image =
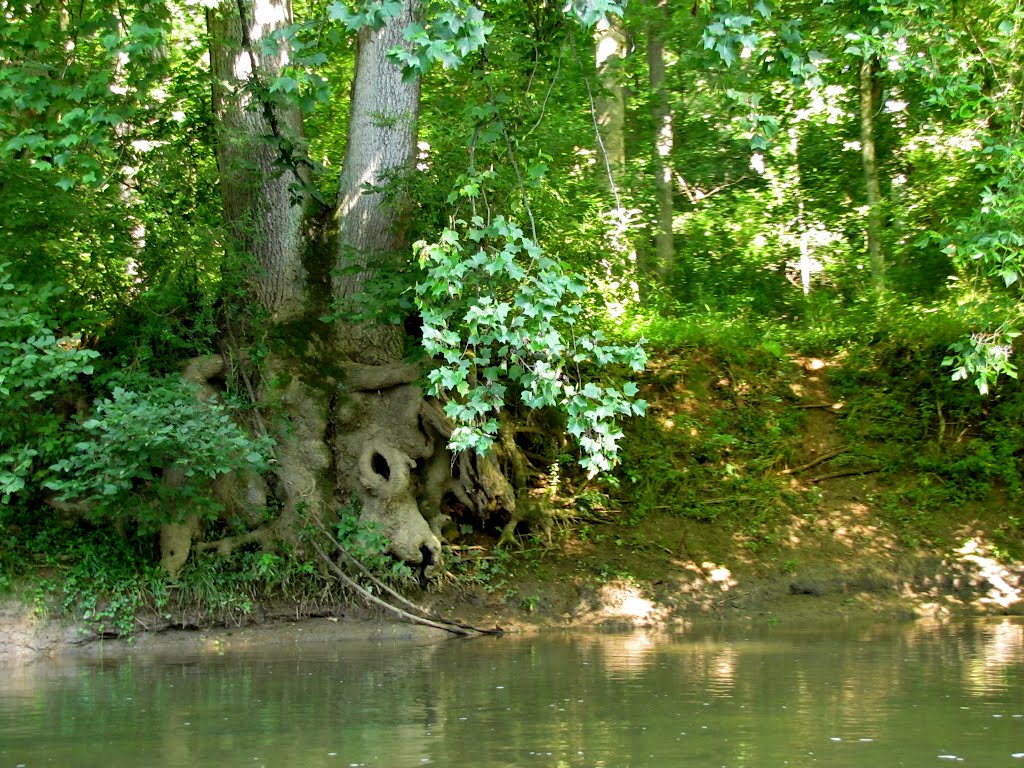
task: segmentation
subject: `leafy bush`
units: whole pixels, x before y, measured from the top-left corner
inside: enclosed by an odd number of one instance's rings
[[[200,401],[196,387],[173,375],[161,379],[146,377],[127,383],[141,385],[138,391],[115,385],[110,396],[96,400],[92,417],[75,427],[76,442],[70,454],[50,467],[57,475],[46,483],[63,500],[92,504],[92,514],[102,518],[134,517],[146,527],[155,527],[179,516],[186,503],[190,514],[204,510],[210,515],[218,510],[209,496],[208,482],[222,474],[238,470],[266,470],[273,443],[268,437],[250,437],[232,418],[231,412],[223,403]]]
[[[423,346],[429,354],[445,361],[428,373],[431,394],[447,399],[444,410],[456,425],[449,444],[453,450],[475,449],[486,453],[498,432],[498,412],[505,403],[509,383],[531,410],[555,405],[568,415],[567,431],[578,440],[584,455],[579,463],[592,474],[609,469],[616,463],[617,443],[623,434],[616,421],[645,413],[645,402],[637,398],[638,388],[632,381],[619,386],[603,386],[593,381],[582,382],[581,368],[604,369],[619,366],[637,374],[647,365],[641,341],[632,346],[608,344],[600,331],[578,333],[573,329],[583,310],[579,302],[587,290],[581,280],[565,272],[559,262],[548,256],[514,223],[499,215],[487,225],[480,216],[460,225],[465,235],[447,228],[437,243],[417,243],[427,275],[416,287],[416,299],[423,321]]]
[[[4,405],[0,413],[0,501],[7,505],[15,494],[22,492],[54,458],[60,455],[67,442],[61,431],[63,417],[55,407],[55,401],[78,377],[93,373],[92,361],[99,354],[82,346],[78,336],[63,334],[58,319],[49,307],[50,301],[62,291],[58,288],[44,287],[33,290],[13,284],[8,264],[0,264],[0,392]]]

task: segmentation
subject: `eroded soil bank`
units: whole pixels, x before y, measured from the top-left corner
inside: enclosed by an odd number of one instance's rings
[[[643,394],[651,404],[649,417],[627,432],[624,470],[615,484],[565,484],[547,530],[524,530],[504,549],[484,530],[451,537],[446,557],[450,572],[428,589],[407,596],[436,613],[481,627],[520,632],[549,628],[602,629],[661,628],[680,631],[697,621],[796,623],[925,618],[943,620],[978,614],[1024,614],[1024,567],[1012,554],[1022,513],[996,490],[986,498],[962,501],[953,475],[907,471],[907,450],[959,457],[973,428],[966,419],[952,428],[950,415],[936,408],[934,429],[923,419],[912,422],[917,443],[900,446],[886,436],[893,425],[877,417],[885,404],[841,399],[842,387],[829,377],[840,363],[803,358],[742,366],[706,356],[662,358],[644,377]],[[386,640],[428,642],[449,636],[445,632],[400,622],[360,604],[256,604],[243,615],[216,618],[184,615],[141,616],[132,641],[97,638],[90,626],[40,613],[35,602],[14,597],[0,604],[0,663],[70,653],[103,654],[141,649],[179,652],[307,641]]]
[[[411,596],[438,613],[488,628],[499,627],[511,633],[560,628],[621,631],[640,628],[685,631],[687,627],[712,621],[784,624],[828,623],[865,620],[904,621],[919,618],[947,620],[973,615],[1024,614],[1024,568],[1000,562],[977,536],[955,550],[914,556],[898,548],[870,526],[837,519],[828,524],[811,523],[794,527],[794,558],[784,570],[753,558],[703,559],[702,553],[715,546],[714,540],[703,541],[695,530],[677,541],[666,533],[656,545],[653,535],[644,547],[621,539],[544,551],[507,572],[497,589],[492,584],[463,586]],[[134,652],[188,654],[315,642],[436,642],[455,636],[437,629],[394,620],[378,611],[355,605],[326,610],[336,615],[312,617],[297,615],[295,606],[261,606],[237,625],[179,627],[180,617],[173,622],[150,617],[152,624],[129,640],[97,637],[88,624],[44,616],[26,603],[11,599],[0,606],[0,664],[64,655],[110,656]]]

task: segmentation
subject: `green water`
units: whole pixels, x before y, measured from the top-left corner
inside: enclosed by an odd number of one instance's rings
[[[20,766],[376,766],[534,766],[538,768],[864,766],[1024,766],[1024,623],[1006,619],[947,626],[916,624],[845,628],[712,628],[677,636],[642,634],[486,638],[421,646],[352,644],[314,645],[199,656],[50,662],[0,670],[0,768]]]

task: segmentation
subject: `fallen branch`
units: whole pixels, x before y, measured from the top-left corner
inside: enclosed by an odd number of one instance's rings
[[[748,496],[734,496],[732,497],[726,497],[697,500],[685,502],[684,506],[688,504],[696,506],[701,505],[715,505],[742,502],[748,502],[761,501],[762,499],[758,497]],[[665,508],[675,508],[673,507],[651,507],[652,509]]]
[[[786,469],[781,471],[781,475],[789,475],[798,473],[811,468],[839,455],[845,453],[848,449],[844,447],[828,452],[817,457],[811,461],[798,467]]]
[[[492,629],[482,629],[471,625],[441,617],[407,599],[375,576],[356,558],[349,553],[327,530],[321,521],[315,520],[317,526],[342,555],[375,587],[412,611],[417,612],[423,616],[417,616],[393,605],[375,596],[344,573],[323,551],[315,541],[310,541],[316,552],[332,571],[365,597],[370,596],[372,602],[416,623],[423,624],[461,635],[478,634],[503,634],[503,629],[496,627]]]
[[[807,482],[812,483],[816,483],[827,480],[848,476],[864,475],[879,472],[881,468],[866,468],[862,469],[853,469],[838,471],[808,479]]]
[[[315,541],[309,542],[317,554],[335,576],[346,585],[372,604],[376,605],[413,623],[439,629],[461,635],[467,635],[471,633],[448,625],[441,624],[409,613],[397,607],[390,604],[374,595],[361,585],[346,574],[335,564]]]
[[[834,413],[838,412],[838,410],[842,408],[843,403],[813,403],[809,404],[799,404],[792,406],[797,409],[824,409]]]

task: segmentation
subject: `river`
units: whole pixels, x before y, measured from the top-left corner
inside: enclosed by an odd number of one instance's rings
[[[351,642],[177,656],[130,655],[112,659],[63,659],[0,669],[0,768],[44,766],[131,766],[197,768],[208,766],[365,766],[407,768],[413,766],[579,768],[780,768],[784,766],[911,768],[959,763],[987,768],[1024,765],[1024,623],[1017,619],[995,619],[945,625],[924,623],[798,627],[765,624],[702,627],[682,634],[561,634],[457,640],[423,645]]]

